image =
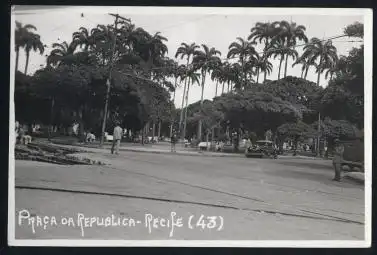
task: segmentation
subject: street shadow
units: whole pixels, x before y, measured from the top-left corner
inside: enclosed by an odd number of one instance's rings
[[[295,179],[301,179],[315,181],[323,182],[325,180],[330,178],[331,174],[325,175],[317,173],[309,172],[308,172],[304,170],[292,170],[288,169],[284,168],[286,169],[281,169],[281,171],[276,171],[272,172],[266,171],[265,174],[286,178]]]
[[[304,168],[316,169],[327,170],[333,170],[333,168],[331,164],[323,164],[323,162],[319,163],[311,162],[304,162],[306,161],[298,162],[280,161],[279,164],[286,166],[290,166]]]
[[[308,164],[304,164],[304,168],[295,170],[291,169],[283,168],[278,171],[270,172],[271,171],[266,171],[263,173],[273,176],[284,178],[315,181],[328,186],[346,188],[355,188],[355,186],[363,186],[363,184],[359,184],[355,182],[350,181],[345,178],[343,178],[341,182],[336,182],[332,181],[333,175],[333,171],[325,172],[308,172],[312,169],[308,169]],[[303,165],[290,164],[292,165],[286,164],[289,166],[301,166]],[[313,168],[317,168],[320,165],[312,164]],[[327,170],[330,169],[331,171],[331,167],[329,167]],[[306,172],[305,170],[310,170]]]

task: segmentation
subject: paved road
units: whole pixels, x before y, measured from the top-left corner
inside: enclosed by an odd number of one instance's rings
[[[83,155],[109,164],[105,166],[62,166],[26,161],[16,161],[16,238],[127,239],[180,239],[289,240],[293,239],[316,240],[324,239],[335,240],[364,240],[364,191],[363,186],[348,182],[336,183],[331,181],[333,173],[329,161],[280,159],[276,160],[264,159],[193,157],[176,155],[123,152],[118,156],[112,155],[105,151],[90,152]],[[35,224],[35,234],[32,230],[32,221],[23,220],[21,224],[17,223],[19,212],[24,209],[28,210],[31,216],[55,216],[58,224],[47,223],[45,230],[42,225]],[[100,226],[102,218],[93,218],[92,227],[77,213],[81,213],[86,217],[113,217],[113,226]],[[69,227],[64,219],[73,219]],[[170,212],[176,212],[176,217],[172,216]],[[163,227],[169,221],[169,227]],[[217,216],[210,219],[206,216]]]

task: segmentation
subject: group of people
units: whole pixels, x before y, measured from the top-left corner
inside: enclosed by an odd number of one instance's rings
[[[28,145],[26,144],[31,143],[32,138],[31,137],[23,127],[17,120],[15,123],[15,135],[16,141],[15,139],[16,144],[21,144]]]

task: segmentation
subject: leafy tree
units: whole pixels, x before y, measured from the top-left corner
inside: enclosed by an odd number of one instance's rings
[[[340,57],[336,67],[335,77],[329,81],[329,85],[325,89],[318,98],[318,108],[322,115],[335,119],[343,119],[357,125],[358,128],[363,128],[364,122],[364,49],[362,44],[359,48],[354,48],[349,52],[348,56],[342,56]],[[346,27],[345,30],[352,35],[359,36],[363,36],[363,27],[358,23]]]
[[[363,38],[364,36],[364,26],[363,24],[359,22],[356,22],[352,24],[347,26],[344,30],[344,34],[350,37],[354,37]]]
[[[317,134],[316,133],[315,129],[311,126],[301,121],[297,121],[299,122],[289,123],[285,123],[278,127],[277,129],[277,133],[279,137],[280,144],[279,145],[280,149],[282,149],[282,145],[283,141],[287,138],[289,138],[293,139],[295,151],[297,150],[298,143],[300,138],[304,138],[313,137]]]
[[[264,132],[269,129],[275,131],[278,126],[288,121],[295,121],[302,118],[301,108],[300,110],[290,103],[272,95],[264,92],[256,92],[252,90],[247,90],[234,94],[228,94],[221,97],[215,98],[214,102],[218,111],[224,112],[224,122],[228,121],[231,129],[238,129],[242,124],[246,129],[257,132],[261,136],[263,136]]]

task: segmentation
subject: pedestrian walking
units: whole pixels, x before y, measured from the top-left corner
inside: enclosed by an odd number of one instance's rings
[[[333,161],[333,166],[335,171],[335,175],[333,180],[338,182],[341,180],[341,176],[342,164],[341,166],[344,151],[344,147],[337,138],[335,141],[335,145]]]
[[[171,139],[171,152],[176,152],[176,147],[177,137],[176,132],[173,132]]]
[[[119,122],[118,122],[115,127],[113,133],[113,141],[111,151],[112,155],[114,153],[114,149],[115,147],[115,152],[118,156],[119,152],[120,143],[122,136],[122,129],[119,124]]]

